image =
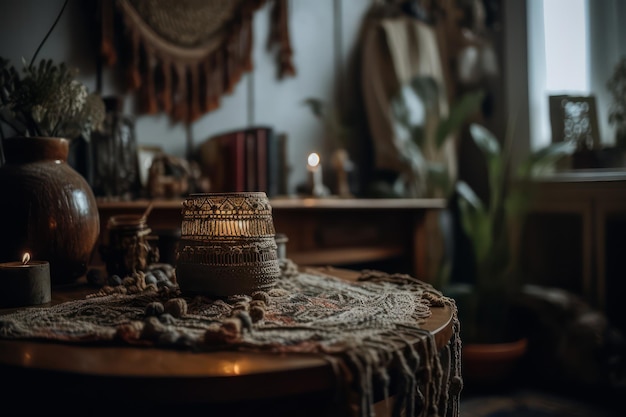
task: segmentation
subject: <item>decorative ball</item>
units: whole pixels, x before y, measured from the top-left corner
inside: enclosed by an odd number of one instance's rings
[[[146,316],[158,316],[162,314],[165,310],[164,311],[164,306],[162,303],[158,302],[151,302],[146,306],[145,313]]]
[[[181,298],[173,298],[164,303],[164,308],[165,312],[171,315],[176,318],[179,318],[187,314],[188,309],[188,305],[185,299]]]

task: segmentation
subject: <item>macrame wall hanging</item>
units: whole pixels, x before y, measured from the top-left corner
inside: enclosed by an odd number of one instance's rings
[[[295,75],[288,29],[287,0],[177,0],[117,0],[102,2],[102,36],[101,51],[104,65],[123,70],[127,89],[137,93],[137,113],[142,114],[154,114],[164,112],[170,115],[173,121],[188,123],[219,107],[221,98],[224,94],[231,93],[243,74],[252,70],[253,14],[267,2],[273,2],[271,30],[268,47],[278,46],[278,78]]]

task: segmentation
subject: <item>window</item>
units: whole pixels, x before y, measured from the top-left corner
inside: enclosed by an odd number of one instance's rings
[[[550,143],[551,139],[548,100],[549,95],[569,94],[574,95],[590,95],[589,58],[587,12],[587,0],[528,0],[529,31],[529,77],[531,112],[530,118],[531,128],[531,149],[538,149]]]
[[[612,99],[606,87],[606,83],[621,57],[626,55],[626,42],[619,42],[626,38],[626,1],[620,0],[526,0],[527,9],[529,110],[530,142],[530,149],[535,150],[548,144],[551,140],[548,99],[550,95],[568,94],[573,95],[592,95],[596,98],[600,140],[603,145],[611,145],[614,141],[614,128],[608,124],[608,110]]]
[[[565,93],[570,92],[584,94],[589,94],[589,73],[588,69],[589,51],[587,39],[588,29],[586,19],[586,0],[549,0],[543,2],[544,24],[544,36],[546,60],[546,84],[545,89],[547,93]]]

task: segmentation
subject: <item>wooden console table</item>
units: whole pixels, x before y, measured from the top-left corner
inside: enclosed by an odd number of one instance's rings
[[[282,197],[270,199],[276,232],[287,235],[287,256],[299,265],[327,265],[356,268],[384,264],[391,270],[411,274],[422,281],[431,282],[433,267],[429,251],[433,245],[429,245],[425,222],[426,214],[445,208],[445,199],[359,199]],[[178,229],[181,224],[181,209],[182,199],[176,200],[155,200],[147,222],[153,231]],[[106,224],[110,216],[118,214],[140,214],[149,206],[149,200],[127,202],[103,201],[98,202],[101,224],[101,235],[106,232]]]

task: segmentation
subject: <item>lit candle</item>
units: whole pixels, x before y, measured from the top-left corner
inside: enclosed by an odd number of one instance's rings
[[[30,255],[27,251],[23,256],[22,261],[0,263],[0,306],[1,308],[43,304],[51,301],[51,289],[49,263],[46,261],[30,261]]]
[[[309,185],[312,195],[318,197],[328,195],[328,189],[323,185],[322,174],[322,168],[320,158],[317,153],[310,153],[307,159],[307,168],[309,175]]]

